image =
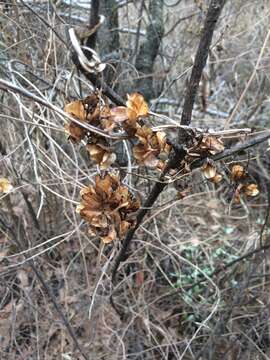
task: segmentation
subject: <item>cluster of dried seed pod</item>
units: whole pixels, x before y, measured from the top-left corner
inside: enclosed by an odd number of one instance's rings
[[[114,148],[116,140],[114,134],[124,133],[126,139],[132,140],[131,144],[134,158],[138,164],[160,170],[164,168],[172,147],[167,141],[166,134],[162,131],[154,131],[144,123],[149,114],[149,108],[142,95],[138,93],[133,93],[127,96],[126,106],[110,107],[108,99],[99,92],[95,92],[84,99],[72,102],[65,106],[65,111],[77,121],[69,123],[66,127],[69,139],[75,143],[85,140],[87,150],[92,161],[96,162],[101,170],[106,170],[102,175],[98,175],[95,179],[95,184],[81,190],[81,201],[76,211],[88,222],[89,232],[100,237],[104,243],[109,243],[117,238],[123,238],[135,222],[135,215],[140,206],[140,201],[132,196],[128,188],[121,183],[119,174],[107,169],[118,159]],[[206,159],[202,169],[202,173],[206,179],[215,184],[221,183],[223,177],[210,157],[224,151],[225,146],[221,138],[212,134],[193,132],[192,142],[189,146],[185,157],[179,165],[183,175],[191,172],[191,164],[198,159]],[[248,196],[256,196],[259,192],[257,185],[249,182],[247,174],[242,165],[236,164],[232,166],[229,177],[231,182],[235,184],[234,201],[239,202],[242,193]],[[179,192],[179,197],[184,198],[187,193],[188,186],[185,191]]]
[[[98,175],[95,179],[95,185],[91,185],[82,189],[81,192],[81,202],[76,211],[89,223],[89,233],[99,236],[104,243],[109,243],[116,239],[117,237],[121,239],[125,236],[130,227],[134,224],[136,211],[140,208],[140,201],[131,194],[127,187],[121,184],[119,174],[111,172],[102,177]]]
[[[76,119],[79,122],[71,122],[65,127],[70,140],[77,143],[87,137],[87,143],[86,147],[92,160],[99,165],[102,170],[106,169],[116,161],[117,157],[114,151],[114,141],[87,130],[88,129],[77,123],[88,124],[94,126],[109,134],[111,131],[124,130],[127,135],[127,138],[136,140],[133,149],[134,158],[137,160],[138,164],[162,169],[165,161],[172,147],[166,141],[166,134],[161,131],[153,132],[151,128],[140,122],[149,115],[148,105],[141,94],[137,93],[133,93],[127,96],[126,106],[110,107],[106,98],[96,91],[85,99],[72,102],[65,106],[65,111]]]
[[[172,147],[166,143],[166,133],[159,131],[155,132],[142,122],[149,114],[148,106],[141,94],[134,93],[127,96],[126,106],[110,107],[106,98],[99,93],[95,92],[83,100],[74,101],[65,106],[65,111],[78,121],[71,122],[65,127],[70,140],[76,143],[86,139],[86,148],[89,153],[91,160],[97,164],[101,170],[107,170],[117,159],[114,149],[114,140],[100,135],[88,129],[82,125],[90,125],[109,134],[113,131],[125,131],[128,139],[132,139],[134,157],[138,164],[162,169]],[[140,205],[139,200],[133,197],[126,186],[122,185],[119,176],[111,171],[102,176],[96,176],[95,185],[84,188],[81,192],[81,202],[77,209],[78,213],[88,222],[90,232],[99,236],[104,243],[109,243],[117,237],[121,239],[134,223],[135,214]]]
[[[243,194],[249,197],[253,197],[258,195],[259,193],[258,185],[254,183],[250,182],[250,179],[248,173],[244,167],[243,165],[238,164],[234,164],[231,169],[230,177],[232,182],[234,182],[236,188],[234,194],[234,201],[239,204],[240,200],[241,194]]]
[[[258,195],[259,193],[258,185],[254,183],[250,182],[250,179],[248,173],[242,164],[235,164],[231,167],[229,177],[232,184],[233,182],[235,190],[233,198],[234,198],[234,202],[239,203],[241,194],[243,194],[249,197],[253,197]],[[211,182],[216,184],[220,182],[224,177],[218,172],[215,162],[211,159],[207,159],[202,167],[202,172],[205,178]]]

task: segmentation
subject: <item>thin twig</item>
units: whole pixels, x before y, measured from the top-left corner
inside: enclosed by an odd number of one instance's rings
[[[79,121],[75,118],[72,117],[61,109],[55,106],[44,98],[42,98],[24,89],[19,87],[14,84],[3,79],[0,79],[0,89],[2,89],[8,91],[12,91],[20,94],[30,99],[47,107],[73,122],[82,127],[83,127],[88,130],[101,136],[112,139],[126,139],[126,136],[122,134],[110,134],[100,129],[89,124],[84,123]]]
[[[253,71],[246,85],[233,110],[230,116],[227,120],[224,126],[225,130],[226,129],[229,127],[230,123],[235,115],[246,94],[257,72],[259,68],[260,63],[265,49],[270,36],[270,30],[269,30],[266,36],[259,55],[255,66]]]
[[[37,277],[43,288],[45,292],[51,301],[56,311],[59,315],[64,325],[73,341],[75,346],[81,354],[85,360],[89,360],[89,358],[84,350],[79,343],[77,339],[76,335],[67,318],[63,312],[50,288],[47,284],[41,273],[37,268],[33,260],[32,259],[28,261],[31,268]],[[3,228],[11,234],[14,242],[19,247],[20,251],[24,250],[17,236],[13,230],[11,226],[7,225],[0,217],[0,223],[2,224]],[[20,226],[20,230],[21,236],[26,236],[24,229]]]

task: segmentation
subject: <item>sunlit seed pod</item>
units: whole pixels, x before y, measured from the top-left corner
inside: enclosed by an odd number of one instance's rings
[[[208,159],[204,164],[202,167],[202,171],[206,179],[211,179],[215,177],[216,176],[217,170],[215,164],[212,160]]]
[[[245,185],[243,189],[245,194],[248,196],[252,196],[253,197],[258,195],[260,191],[259,192],[258,185],[253,183],[251,184],[249,184]]]

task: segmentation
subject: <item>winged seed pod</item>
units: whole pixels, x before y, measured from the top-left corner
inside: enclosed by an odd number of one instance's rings
[[[224,145],[221,139],[215,136],[207,134],[205,134],[196,139],[195,138],[194,144],[188,149],[188,153],[186,157],[187,163],[188,164],[190,164],[194,159],[195,158],[199,158],[203,156],[215,155],[223,151],[224,151]]]

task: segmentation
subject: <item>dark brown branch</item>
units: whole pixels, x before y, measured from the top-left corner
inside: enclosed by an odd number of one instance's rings
[[[222,152],[211,157],[214,161],[218,161],[227,158],[236,154],[240,152],[255,146],[269,139],[270,137],[270,131],[266,131],[264,132],[259,134],[241,143],[238,143],[232,147],[228,149],[226,149]],[[192,170],[199,167],[203,165],[205,159],[199,159],[191,164],[191,168]]]
[[[120,251],[115,261],[112,271],[112,282],[115,282],[117,270],[119,266],[122,261],[126,260],[126,253],[134,234],[140,225],[144,217],[148,211],[153,205],[159,195],[168,184],[164,180],[166,173],[172,168],[176,166],[176,164],[184,158],[186,154],[186,152],[183,148],[179,148],[177,152],[172,156],[166,168],[160,177],[159,182],[156,182],[149,195],[143,206],[139,211],[136,220],[136,224],[134,228],[130,229],[126,236],[124,240]]]
[[[189,125],[191,121],[192,113],[196,95],[202,73],[206,63],[213,35],[214,30],[218,19],[225,4],[226,0],[212,0],[209,7],[201,37],[195,58],[193,67],[186,94],[185,99],[183,110],[181,118],[181,125]]]
[[[204,25],[202,35],[196,55],[191,76],[185,98],[185,102],[180,124],[189,125],[191,121],[192,110],[194,105],[194,102],[202,72],[206,62],[215,26],[226,0],[212,0],[210,4]],[[135,228],[130,230],[125,238],[121,249],[115,261],[112,271],[112,282],[115,283],[116,275],[119,266],[122,261],[126,260],[127,256],[126,254],[131,241],[135,232],[140,225],[149,208],[153,205],[162,191],[163,191],[167,184],[162,181],[166,173],[178,163],[179,165],[185,154],[184,149],[180,147],[174,154],[160,178],[160,182],[157,182],[152,189],[142,209],[139,211]],[[183,136],[183,132],[179,130],[179,137]],[[113,301],[111,301],[112,305]]]
[[[99,22],[99,0],[92,0],[91,3],[91,9],[89,25],[89,29],[91,29],[95,27]],[[97,33],[96,31],[88,37],[86,41],[86,46],[91,48],[95,50],[97,37]],[[85,55],[89,57],[89,54],[91,57],[91,53],[89,52],[85,52]]]

